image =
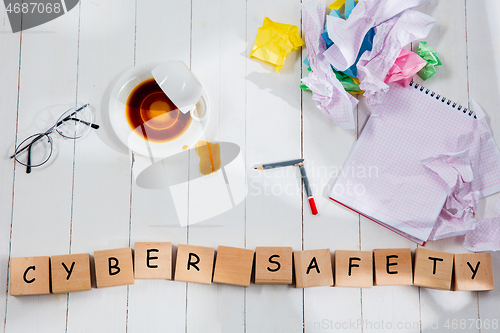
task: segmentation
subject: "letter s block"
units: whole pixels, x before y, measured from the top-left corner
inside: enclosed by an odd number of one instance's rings
[[[255,256],[255,284],[292,284],[292,247],[256,247]]]
[[[132,249],[128,247],[129,248],[123,248],[110,250],[96,251],[94,252],[94,256],[97,288],[134,284],[134,276],[132,258]]]
[[[50,259],[47,255],[40,257],[25,257],[11,258],[10,265],[10,293],[12,296],[27,295],[50,294]]]
[[[424,287],[437,289],[450,290],[451,284],[454,258],[454,254],[421,248],[417,248],[415,252],[414,279],[414,285]]]
[[[90,261],[90,256],[87,252],[82,254],[76,254],[52,256],[51,261],[52,293],[65,293],[77,291],[91,290]]]

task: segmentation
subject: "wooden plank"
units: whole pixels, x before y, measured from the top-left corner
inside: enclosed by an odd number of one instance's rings
[[[204,136],[209,141],[231,142],[240,146],[242,159],[245,157],[245,119],[246,115],[245,92],[246,59],[245,55],[246,1],[214,1],[193,1],[192,20],[192,58],[191,69],[206,88],[210,102],[210,120]],[[243,332],[245,320],[245,298],[246,288],[214,283],[210,286],[189,284],[187,298],[187,331],[214,331]],[[235,207],[219,215],[188,227],[189,233],[189,244],[214,247],[216,251],[219,245],[245,248],[245,201]],[[190,161],[190,176],[197,174],[197,159],[192,157]],[[195,212],[199,203],[190,195],[189,212]]]
[[[264,163],[290,160],[302,157],[301,130],[300,77],[301,59],[299,51],[292,51],[286,60],[283,68],[277,74],[274,66],[253,58],[247,58],[246,85],[247,170],[248,190],[246,209],[246,244],[248,249],[258,246],[291,246],[294,251],[302,250],[301,242],[302,236],[301,182],[299,168],[291,167],[269,170],[254,170],[253,166]],[[246,302],[246,313],[247,331],[302,332],[301,320],[303,308],[301,289],[294,289],[289,286],[252,285],[247,289]],[[296,25],[300,28],[301,14],[301,1],[274,1],[271,7],[267,1],[254,0],[247,2],[246,57],[250,55],[258,30],[266,16],[277,22]]]
[[[430,89],[464,106],[468,106],[467,59],[465,4],[464,2],[457,3],[452,1],[433,2],[417,9],[436,18],[436,23],[426,39],[429,45],[435,49],[444,65],[437,68],[437,73],[431,78],[424,82],[417,76],[415,76],[417,82]],[[424,332],[428,331],[432,325],[439,324],[440,330],[448,319],[450,323],[454,320],[478,318],[477,297],[475,293],[466,293],[447,291],[442,291],[420,288],[421,320],[421,327]],[[424,248],[435,250],[454,253],[464,253],[469,252],[462,247],[462,238],[452,238],[433,242],[428,242]],[[467,326],[462,332],[477,332],[476,328]],[[413,50],[417,49],[419,43],[413,43]]]
[[[303,155],[305,159],[305,165],[319,212],[317,216],[311,215],[309,205],[304,191],[303,212],[304,237],[303,250],[326,248],[330,248],[332,258],[336,249],[347,250],[360,250],[359,223],[359,215],[331,201],[328,197],[336,180],[341,173],[343,165],[355,143],[357,130],[344,130],[328,120],[316,106],[310,92],[302,92],[303,120]],[[327,288],[312,288],[304,290],[304,320],[303,324],[307,332],[323,332],[325,327],[338,330],[347,326],[351,332],[362,332],[361,328],[356,325],[352,327],[350,323],[356,323],[362,318],[361,307],[361,288]],[[306,77],[308,73],[306,66],[302,64],[302,76]],[[302,52],[302,60],[307,56],[307,48],[303,47]],[[353,110],[356,121],[358,112],[357,108]]]
[[[0,99],[5,110],[3,114],[4,120],[0,125],[0,142],[2,142],[2,149],[9,153],[13,152],[15,148],[16,128],[16,119],[17,115],[19,64],[21,33],[13,34],[8,19],[7,13],[4,6],[0,6],[0,16],[3,22],[0,28],[0,39],[3,46],[0,50],[0,62],[2,65],[0,68],[0,77],[2,77],[2,88],[0,91]],[[14,162],[5,158],[0,161],[0,220],[4,222],[0,224],[0,319],[0,329],[5,329],[5,320],[7,295],[10,242],[10,232],[11,228],[14,172]]]
[[[165,1],[159,2],[137,1],[137,8],[136,65],[155,61],[180,60],[189,66],[191,45],[190,35],[191,19],[191,3],[184,1],[179,2]],[[167,326],[174,332],[181,332],[185,331],[186,305],[186,283],[170,281],[158,281],[137,280],[135,285],[129,287],[130,292],[129,297],[128,331],[133,332],[163,332]],[[134,181],[132,187],[131,236],[132,244],[137,241],[165,241],[172,242],[173,248],[172,258],[176,258],[177,245],[187,243],[187,236],[186,229],[180,227],[175,207],[169,189],[148,189],[139,187]],[[179,162],[186,164],[186,159],[184,155]]]
[[[78,23],[79,9],[74,9],[63,16],[22,33],[22,43],[17,142],[21,141],[33,134],[45,131],[53,125],[64,111],[75,104],[77,73],[78,35]],[[57,134],[52,135],[57,152],[45,166],[34,168],[30,174],[26,174],[26,168],[16,166],[15,176],[11,257],[45,256],[67,253],[69,244],[70,232],[74,146],[73,140],[64,140]],[[26,298],[9,296],[7,306],[6,332],[30,332],[39,331],[64,332],[66,325],[66,296],[44,295]],[[51,230],[50,241],[40,235],[47,235],[47,230]]]
[[[483,1],[466,1],[467,27],[467,44],[469,76],[469,97],[476,100],[486,113],[488,123],[498,144],[500,140],[500,116],[497,111],[500,100],[500,85],[499,81],[500,73],[500,37],[497,32],[500,28],[498,17],[500,13],[500,3],[493,0]],[[482,321],[482,327],[477,321],[477,326],[482,328],[482,331],[487,331],[484,325],[488,319],[490,326],[493,320],[498,320],[498,312],[494,308],[498,308],[500,293],[500,253],[494,251],[491,255],[495,290],[491,291],[478,293],[479,305],[479,317]],[[484,199],[479,206],[478,219],[498,216],[494,211],[494,205],[500,198],[500,194],[496,194]]]
[[[110,126],[108,118],[108,98],[114,82],[125,70],[134,65],[135,0],[99,2],[81,1],[78,85],[78,102],[89,102],[94,110],[97,124],[102,127],[92,132],[76,144],[75,162],[73,216],[71,253],[91,253],[95,251],[126,247],[129,245],[130,169],[130,160],[127,155],[128,150],[119,143]],[[122,286],[69,294],[68,331],[125,331],[127,307],[127,286]]]

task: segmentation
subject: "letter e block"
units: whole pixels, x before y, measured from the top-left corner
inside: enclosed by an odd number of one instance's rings
[[[373,259],[371,251],[356,251],[336,250],[334,255],[335,263],[335,274],[336,286],[343,287],[348,287],[369,288],[373,286]]]
[[[255,270],[255,284],[292,284],[292,247],[256,247],[255,256],[255,261],[256,265]]]
[[[180,244],[178,246],[175,273],[175,281],[191,282],[211,285],[214,259],[215,248]]]
[[[172,246],[170,242],[136,242],[134,252],[134,271],[136,279],[171,279],[172,265]]]
[[[52,256],[51,261],[52,293],[65,293],[77,291],[91,290],[90,261],[90,256],[87,252],[82,254],[76,254]]]
[[[314,250],[294,251],[293,254],[295,268],[296,282],[296,288],[302,288],[320,286],[329,286],[333,285],[333,276],[330,249],[321,249],[319,250]]]
[[[491,253],[469,253],[467,254],[455,254],[454,265],[454,289],[459,290],[473,291],[494,290],[494,285],[491,261]]]
[[[97,288],[134,284],[134,277],[132,257],[132,249],[128,247],[129,248],[123,248],[110,250],[96,251],[94,252],[94,256]]]
[[[374,285],[378,286],[399,285],[412,285],[413,281],[413,274],[411,252],[411,248],[405,248],[401,249],[373,249],[374,265]]]
[[[247,249],[223,246],[219,246],[217,253],[213,281],[216,283],[221,283],[249,287],[253,262],[254,252],[253,250]]]
[[[424,287],[437,289],[450,290],[452,277],[454,254],[421,248],[417,248],[415,252],[414,279],[414,285]]]
[[[50,259],[47,255],[42,257],[25,257],[11,258],[10,263],[10,293],[12,296],[27,295],[50,294]]]

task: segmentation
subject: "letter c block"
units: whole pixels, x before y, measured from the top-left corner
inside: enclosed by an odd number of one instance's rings
[[[25,257],[11,258],[10,265],[10,293],[12,296],[27,295],[50,294],[50,259],[47,255],[42,257]]]
[[[94,252],[94,256],[97,288],[134,284],[134,275],[132,259],[132,249],[129,247],[119,249],[96,251]]]
[[[255,284],[292,284],[292,247],[256,247],[255,254]]]

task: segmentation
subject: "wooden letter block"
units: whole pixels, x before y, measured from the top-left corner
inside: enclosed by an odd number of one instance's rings
[[[94,256],[97,288],[134,284],[134,276],[132,258],[132,248],[122,248],[120,249],[106,250],[94,252]]]
[[[134,270],[136,279],[171,279],[172,265],[172,246],[170,242],[136,242],[134,252]]]
[[[453,265],[454,254],[450,253],[418,248],[415,252],[414,279],[414,285],[424,287],[437,289],[450,290],[451,284]]]
[[[91,290],[90,261],[90,256],[87,252],[82,254],[76,254],[52,256],[51,261],[52,293],[65,293],[77,291]]]
[[[12,296],[25,295],[50,294],[50,259],[47,255],[42,257],[25,257],[11,258],[10,263],[10,293]]]
[[[221,283],[249,287],[253,262],[254,251],[249,249],[238,248],[223,246],[218,247],[213,280],[216,283]]]
[[[411,248],[405,248],[401,249],[377,249],[373,250],[374,264],[374,285],[378,286],[397,285],[412,285],[413,281],[413,274],[411,252]]]
[[[198,246],[179,244],[177,251],[176,267],[175,272],[175,281],[191,282],[205,284],[211,284],[214,258],[215,248]]]
[[[256,267],[255,268],[255,284],[292,284],[292,247],[256,247],[255,256]]]
[[[335,274],[336,286],[343,287],[348,287],[369,288],[373,286],[373,259],[371,251],[356,251],[336,250],[334,255],[335,261]]]
[[[333,276],[330,249],[322,249],[318,250],[293,251],[293,255],[295,268],[296,282],[296,288],[302,288],[320,286],[329,286],[333,285]]]
[[[492,290],[494,289],[494,285],[491,261],[491,253],[471,253],[469,254],[455,254],[454,265],[454,290],[460,290],[475,291]]]

